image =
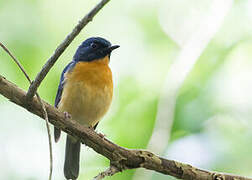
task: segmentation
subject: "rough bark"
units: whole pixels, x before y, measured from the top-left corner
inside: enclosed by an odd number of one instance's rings
[[[98,153],[106,157],[110,160],[112,166],[116,168],[120,171],[127,169],[141,168],[152,170],[181,179],[188,180],[252,180],[251,178],[243,177],[229,174],[213,172],[199,169],[190,165],[175,161],[162,158],[150,152],[143,150],[132,150],[121,147],[111,142],[105,138],[101,136],[91,129],[82,126],[75,122],[70,119],[65,119],[64,114],[59,112],[58,110],[46,102],[44,102],[48,115],[50,123],[60,128],[67,133],[76,137],[80,138],[81,142],[85,144],[93,149]],[[26,92],[21,89],[17,86],[6,79],[0,75],[0,93],[12,102],[43,118],[44,117],[42,112],[41,105],[35,96],[28,105],[26,99]]]

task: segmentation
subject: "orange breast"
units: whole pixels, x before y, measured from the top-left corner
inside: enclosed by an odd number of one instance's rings
[[[65,111],[71,114],[72,118],[82,124],[88,126],[94,126],[104,115],[107,111],[112,101],[113,89],[112,74],[110,69],[108,65],[109,60],[108,56],[105,58],[91,62],[78,62],[70,73],[69,71],[65,76],[66,83],[65,83],[63,92],[61,100],[59,104],[59,108],[61,111]]]

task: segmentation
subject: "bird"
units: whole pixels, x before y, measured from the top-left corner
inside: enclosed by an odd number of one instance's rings
[[[101,119],[109,109],[112,100],[113,92],[113,86],[112,73],[109,65],[111,53],[114,50],[120,47],[119,45],[113,45],[107,40],[101,37],[91,37],[82,42],[76,51],[71,62],[65,67],[61,75],[55,100],[55,106],[60,111],[64,113],[67,118],[71,117],[72,120],[77,122],[83,126],[95,129]],[[70,135],[67,135],[66,142],[65,151],[64,174],[65,178],[74,180],[78,178],[79,173],[80,147],[81,143],[79,139]],[[54,139],[57,143],[62,132],[58,127],[54,127]]]

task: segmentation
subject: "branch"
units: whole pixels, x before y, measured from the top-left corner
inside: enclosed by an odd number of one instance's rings
[[[63,41],[56,49],[52,56],[51,56],[43,67],[42,69],[37,75],[35,79],[31,85],[30,86],[26,96],[27,96],[27,101],[28,103],[35,94],[39,86],[44,78],[60,56],[70,44],[74,39],[87,24],[91,21],[92,21],[93,17],[103,8],[105,4],[109,2],[111,0],[103,0],[93,8],[87,15],[83,17],[75,27],[70,34],[68,34],[66,38]]]
[[[110,166],[106,171],[99,173],[96,177],[95,176],[93,180],[101,180],[105,178],[107,176],[112,176],[117,173],[121,171],[120,170],[114,166]]]
[[[85,144],[93,149],[98,153],[106,157],[110,160],[110,164],[116,168],[120,171],[122,171],[126,169],[143,168],[156,171],[161,173],[175,177],[179,179],[190,180],[223,180],[221,179],[230,180],[252,180],[251,178],[244,177],[233,175],[221,173],[212,172],[204,170],[199,169],[190,165],[178,162],[171,160],[165,159],[145,150],[132,150],[121,147],[111,142],[105,138],[99,136],[96,132],[91,129],[84,127],[80,125],[76,122],[69,119],[65,119],[64,114],[60,112],[55,108],[49,104],[43,101],[47,111],[49,119],[49,122],[71,135],[79,138],[81,142]],[[27,105],[26,100],[26,92],[21,89],[14,84],[5,79],[4,77],[0,76],[0,93],[14,103],[18,105],[23,107],[32,113],[37,115],[43,118],[43,114],[41,110],[41,106],[37,98],[33,98],[31,101],[31,106]]]
[[[178,40],[175,37],[175,41],[181,45],[181,49],[179,54],[169,68],[169,69],[164,82],[165,82],[159,99],[158,108],[153,132],[148,144],[147,148],[154,152],[159,154],[164,152],[168,144],[170,139],[170,135],[172,130],[177,99],[180,89],[188,75],[194,67],[200,56],[211,40],[219,29],[225,19],[226,16],[232,7],[233,3],[233,0],[226,0],[222,1],[216,0],[212,0],[208,10],[207,16],[205,18],[198,26],[196,30],[190,36],[183,40],[185,42],[180,44]],[[140,171],[134,174],[134,180],[150,180],[152,176],[152,172],[142,173]]]
[[[51,137],[51,135],[49,125],[48,115],[44,105],[38,93],[35,93],[41,105],[43,113],[43,116],[46,121],[46,125],[48,137],[49,145],[50,159],[50,163],[49,180],[53,179],[52,178],[53,164],[52,144]],[[10,52],[6,46],[4,46],[0,41],[0,45],[13,60],[18,66],[25,76],[27,80],[28,80],[31,85],[32,83],[32,82],[29,76],[26,72],[22,65],[21,64],[14,55]]]

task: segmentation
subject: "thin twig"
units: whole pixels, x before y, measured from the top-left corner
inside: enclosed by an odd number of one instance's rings
[[[114,166],[110,166],[108,169],[103,172],[99,173],[96,177],[95,176],[93,180],[101,180],[108,176],[112,176],[117,173],[121,171],[120,170]]]
[[[47,131],[49,142],[50,161],[50,165],[49,180],[51,180],[52,176],[53,165],[53,161],[52,148],[51,135],[49,125],[48,115],[44,104],[40,97],[38,93],[37,92],[35,93],[39,101],[39,102],[41,105],[43,111],[43,115],[46,121],[46,125]],[[18,66],[21,70],[31,85],[32,82],[30,78],[19,61],[15,57],[8,49],[6,46],[4,46],[0,41],[0,45],[14,61]]]
[[[127,149],[119,146],[113,143],[106,138],[102,137],[93,130],[87,127],[82,126],[75,121],[68,119],[66,121],[64,113],[60,112],[54,107],[43,101],[47,111],[50,123],[59,128],[70,135],[77,137],[85,144],[93,149],[98,153],[109,159],[112,165],[122,171],[126,169],[143,168],[155,171],[157,172],[175,177],[179,179],[188,180],[194,179],[195,180],[223,180],[221,179],[230,180],[252,180],[251,178],[234,175],[225,173],[221,173],[215,172],[199,169],[190,165],[179,162],[173,160],[165,159],[154,154],[148,151],[143,150]],[[27,105],[27,102],[25,98],[26,92],[21,89],[14,84],[10,82],[5,78],[0,75],[0,93],[12,102],[18,105],[27,109],[32,113],[44,118],[43,114],[41,110],[41,105],[37,98],[33,98],[31,102],[31,106]],[[185,153],[183,152],[177,152],[180,153]]]
[[[50,164],[49,179],[50,180],[52,179],[53,163],[53,156],[52,147],[51,134],[49,125],[48,114],[45,106],[43,102],[37,92],[35,93],[38,99],[40,104],[41,104],[43,111],[43,115],[46,121],[46,125],[48,137],[49,144],[50,160]]]
[[[29,82],[31,83],[31,80],[26,72],[22,66],[19,62],[12,54],[7,48],[8,47],[5,47],[0,41],[0,45],[7,53],[15,62],[21,70]]]
[[[56,49],[52,56],[51,56],[43,67],[42,69],[37,75],[34,81],[30,86],[26,96],[28,101],[29,102],[34,95],[42,81],[60,56],[70,44],[74,39],[87,24],[91,21],[92,21],[93,17],[103,8],[105,4],[109,2],[111,0],[103,0],[95,6],[88,14],[83,17],[75,27],[70,34],[68,34],[66,38],[63,41]]]

